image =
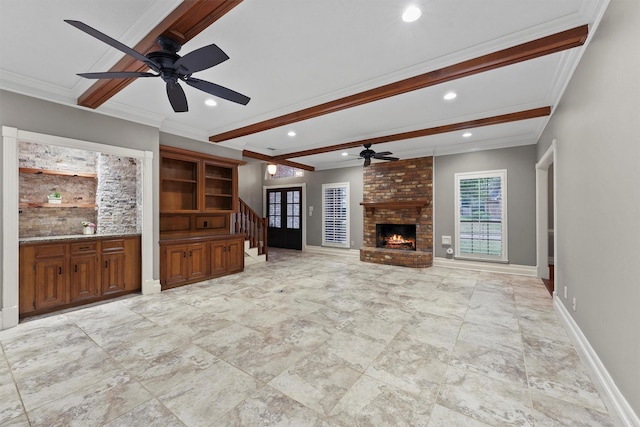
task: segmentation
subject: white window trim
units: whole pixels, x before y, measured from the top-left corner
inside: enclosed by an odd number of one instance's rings
[[[456,259],[491,262],[508,263],[508,233],[507,202],[507,169],[501,169],[499,170],[483,171],[460,173],[455,173],[455,251],[454,255]],[[498,176],[502,179],[502,198],[501,211],[502,219],[501,223],[502,227],[502,244],[501,257],[486,255],[479,255],[475,256],[466,254],[462,255],[460,251],[460,196],[459,192],[460,188],[460,181],[463,179],[471,179],[495,177]]]
[[[349,182],[343,182],[337,183],[322,184],[322,246],[345,248],[350,248],[350,187]],[[327,242],[325,239],[326,234],[325,217],[325,190],[328,188],[346,188],[345,195],[347,204],[346,219],[346,235],[344,243]]]

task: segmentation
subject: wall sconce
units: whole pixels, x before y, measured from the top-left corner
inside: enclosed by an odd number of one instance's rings
[[[271,163],[267,165],[267,170],[270,176],[273,176],[277,171],[277,165],[272,163]]]

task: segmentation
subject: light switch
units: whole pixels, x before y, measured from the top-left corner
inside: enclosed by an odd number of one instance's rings
[[[451,236],[442,236],[442,245],[451,245]]]

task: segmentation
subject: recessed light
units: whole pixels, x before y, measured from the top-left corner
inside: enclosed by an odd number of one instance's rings
[[[348,153],[346,152],[344,152],[340,154],[343,156],[348,156]]]
[[[456,98],[457,97],[457,93],[456,93],[452,91],[448,92],[442,97],[446,100],[451,100]]]
[[[296,132],[292,130],[288,132],[288,136],[292,137],[295,136],[296,136]]]
[[[465,133],[461,135],[465,138],[471,137],[472,135],[472,133],[468,132]]]
[[[420,9],[414,6],[408,6],[404,11],[402,15],[402,17],[403,21],[408,22],[413,22],[420,18],[420,17],[422,13]]]
[[[217,102],[213,99],[208,99],[204,101],[207,106],[216,106],[217,104]]]

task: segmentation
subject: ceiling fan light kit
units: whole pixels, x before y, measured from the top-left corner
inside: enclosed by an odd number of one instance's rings
[[[188,104],[185,93],[179,83],[180,80],[192,87],[218,97],[240,104],[245,105],[250,101],[249,97],[217,84],[192,77],[193,73],[207,69],[226,61],[229,57],[215,44],[208,45],[191,52],[181,57],[177,53],[182,47],[180,43],[169,37],[162,35],[158,37],[158,43],[161,48],[160,51],[151,52],[145,56],[114,39],[79,21],[71,20],[64,20],[69,24],[147,65],[154,72],[113,72],[79,73],[79,76],[90,79],[160,77],[166,84],[167,95],[174,112],[188,112]]]

